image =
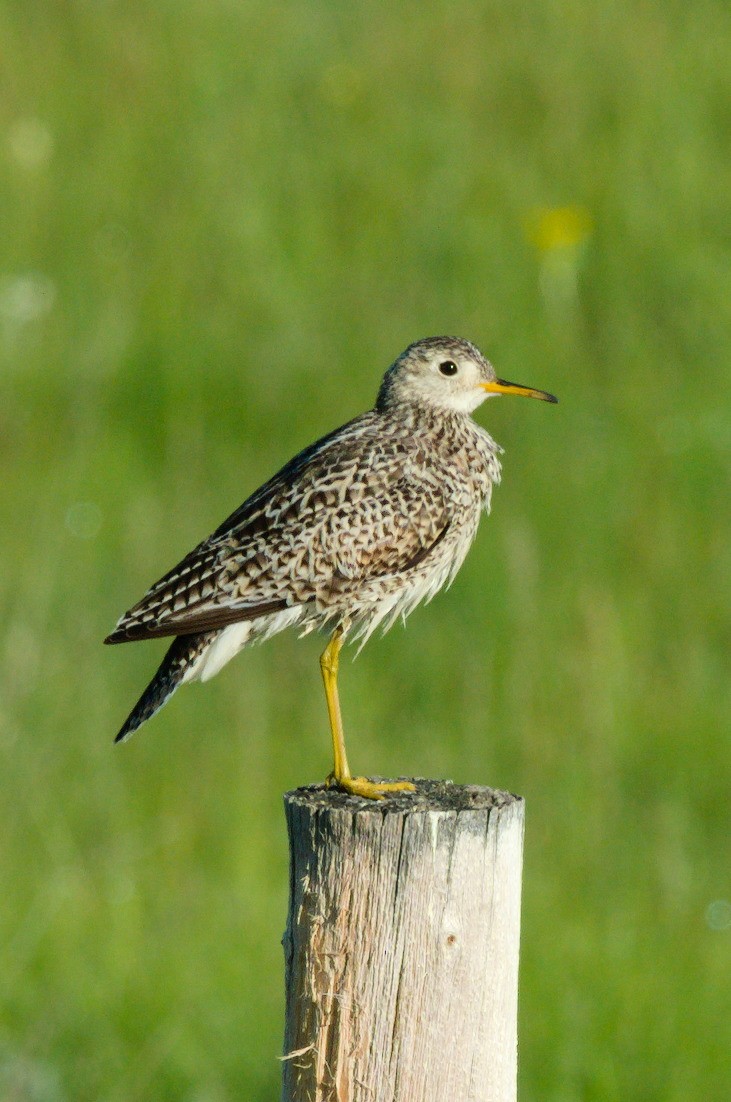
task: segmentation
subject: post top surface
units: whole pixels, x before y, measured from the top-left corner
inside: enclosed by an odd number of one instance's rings
[[[477,785],[459,785],[447,780],[436,780],[421,778],[397,778],[410,781],[417,786],[415,792],[391,793],[382,800],[374,801],[351,795],[334,787],[328,787],[324,784],[317,784],[300,787],[285,794],[285,804],[296,803],[310,808],[381,814],[397,813],[401,815],[413,812],[422,813],[426,811],[455,812],[470,810],[492,810],[523,803],[523,798],[505,791]],[[368,778],[376,781],[383,778]]]

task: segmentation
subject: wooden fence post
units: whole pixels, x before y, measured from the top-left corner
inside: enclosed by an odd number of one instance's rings
[[[524,804],[520,797],[487,788],[419,780],[417,792],[370,803],[321,786],[298,789],[284,797],[290,844],[290,900],[285,936],[286,1014],[282,1102],[514,1102],[516,1095],[517,1045],[517,990]]]

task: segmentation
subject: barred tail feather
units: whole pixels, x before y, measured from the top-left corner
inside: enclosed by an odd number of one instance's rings
[[[212,642],[219,633],[215,631],[210,631],[176,637],[166,653],[159,668],[125,722],[115,739],[115,743],[125,741],[145,722],[157,713],[182,683],[193,676],[199,660]]]

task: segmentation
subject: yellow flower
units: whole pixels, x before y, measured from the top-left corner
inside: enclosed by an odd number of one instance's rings
[[[568,205],[563,207],[545,208],[538,208],[529,219],[526,229],[527,236],[541,253],[549,253],[559,250],[574,248],[579,245],[590,235],[593,225],[593,220],[587,208],[577,205]]]

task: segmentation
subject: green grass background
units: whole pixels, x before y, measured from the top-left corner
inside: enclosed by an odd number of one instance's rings
[[[505,447],[504,482],[456,585],[341,671],[351,761],[361,771],[444,776],[519,790],[528,803],[520,1012],[522,1102],[666,1102],[727,1098],[731,1073],[731,782],[729,653],[730,249],[730,10],[725,0],[582,2],[295,3],[7,0],[0,16],[0,1098],[14,1102],[221,1102],[278,1098],[287,866],[281,791],[323,777],[331,764],[315,640],[284,636],[241,657],[210,685],[183,691],[131,744],[113,751],[110,740],[158,662],[163,645],[101,648],[118,615],[295,450],[371,404],[382,370],[411,339],[446,331],[475,339],[503,376],[557,392],[559,407],[503,399],[476,415]],[[567,205],[590,230],[581,242],[536,242],[536,225],[559,226]]]

